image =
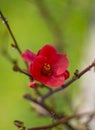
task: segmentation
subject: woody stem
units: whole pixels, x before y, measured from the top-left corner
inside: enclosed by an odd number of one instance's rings
[[[15,38],[13,33],[9,25],[7,20],[4,16],[2,12],[0,10],[0,17],[7,28],[14,42],[14,46],[18,51],[20,55],[22,53]]]
[[[87,72],[93,67],[95,67],[95,61],[93,62],[91,62],[93,63],[80,72],[73,76],[73,78],[71,79],[66,83],[60,87],[55,89],[51,91],[50,91],[41,97],[42,99],[43,100],[44,100],[49,97],[56,93],[57,92],[62,90],[66,88],[70,85],[77,80]]]

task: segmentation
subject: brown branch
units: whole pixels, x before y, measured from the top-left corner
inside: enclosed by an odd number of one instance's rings
[[[9,25],[7,20],[4,16],[2,12],[0,10],[0,17],[3,22],[5,25],[8,31],[11,36],[11,37],[13,41],[15,43],[10,45],[17,50],[20,55],[22,54],[20,53],[22,53],[20,48],[19,47],[14,35]],[[11,58],[11,57],[5,48],[4,49],[5,45],[2,49],[3,49],[2,52],[2,53],[10,62],[14,64],[14,68],[16,68],[16,71],[17,71],[24,74],[28,76],[32,79],[33,79],[31,75],[27,72],[23,70],[19,67],[18,67],[17,62],[15,59]],[[24,62],[26,66],[27,67],[28,67],[26,62],[24,60]],[[17,69],[18,68],[18,71]]]
[[[19,72],[26,75],[27,76],[32,80],[33,80],[32,76],[25,70],[21,69],[18,65],[17,62],[13,62],[14,66],[13,65],[13,69],[15,72]]]
[[[73,77],[73,78],[63,85],[62,86],[51,91],[50,91],[41,97],[42,99],[43,100],[44,100],[49,97],[56,93],[57,92],[62,90],[66,88],[70,85],[77,80],[87,72],[93,67],[95,67],[95,61],[93,62],[92,63],[92,64],[87,67],[79,73],[75,74]]]
[[[2,49],[3,50],[1,50],[3,55],[9,62],[13,64],[13,69],[15,72],[19,72],[26,75],[27,76],[32,80],[33,79],[31,75],[26,71],[22,69],[18,66],[18,63],[16,59],[13,59],[7,51],[8,50],[3,47],[2,48]]]
[[[27,130],[47,130],[55,127],[59,125],[64,124],[69,121],[76,118],[82,118],[84,116],[91,116],[91,115],[95,116],[95,111],[91,112],[88,112],[76,114],[66,117],[61,119],[55,123],[49,125],[37,127],[31,128],[27,128]]]
[[[39,106],[41,108],[46,112],[46,115],[48,115],[54,119],[56,120],[62,118],[64,116],[60,114],[57,114],[52,108],[48,108],[50,107],[45,104],[45,103],[39,101],[41,100],[37,100],[33,98],[30,94],[25,94],[23,97],[29,101],[31,101],[32,104],[32,102],[35,103],[35,107],[37,104],[37,108]],[[42,112],[43,112],[43,111],[42,110]]]
[[[4,16],[2,12],[0,10],[0,17],[5,25],[7,29],[10,34],[12,39],[13,39],[14,45],[13,43],[13,47],[17,49],[20,55],[22,53],[15,38],[13,33],[9,25],[7,20]]]
[[[55,110],[46,105],[47,104],[42,103],[39,101],[33,98],[30,94],[26,94],[25,96],[24,94],[24,98],[36,104],[35,105],[35,106],[39,108],[38,105],[39,106],[43,109],[42,111],[43,113],[43,110],[47,113],[45,114],[48,115],[55,120],[58,120],[66,116],[67,115],[63,115],[62,113],[59,114],[55,112]],[[77,130],[68,122],[67,121],[64,125],[69,129],[72,130]],[[40,112],[40,114],[41,114],[41,113]],[[37,106],[36,106],[36,105],[37,105]]]

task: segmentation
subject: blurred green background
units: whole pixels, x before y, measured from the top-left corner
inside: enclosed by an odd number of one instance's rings
[[[42,46],[48,43],[53,45],[61,52],[66,52],[68,56],[70,64],[69,65],[69,70],[72,76],[75,70],[80,67],[81,57],[82,57],[81,53],[85,47],[84,42],[85,36],[88,31],[89,26],[92,15],[92,7],[95,0],[38,0],[0,0],[0,9],[6,17],[15,36],[22,51],[27,50],[25,49],[30,49],[36,53]],[[27,85],[28,81],[29,81],[27,77],[19,73],[15,73],[12,69],[12,64],[7,61],[0,52],[0,74],[1,72],[0,79],[0,129],[3,130],[7,129],[8,130],[15,130],[15,127],[12,122],[16,119],[24,121],[26,126],[29,127],[45,124],[51,122],[52,119],[39,117],[41,118],[39,119],[37,114],[31,108],[29,103],[21,97],[26,93],[32,93],[32,91]],[[77,82],[60,95],[58,95],[59,99],[55,97],[57,101],[56,107],[59,111],[70,112],[72,106],[71,101],[73,100],[75,94],[79,87],[75,88],[74,86],[79,84]],[[20,56],[19,56],[17,51],[9,45],[13,42],[4,24],[0,20],[0,49],[2,52],[2,46],[8,49],[9,52],[12,57],[20,60]]]

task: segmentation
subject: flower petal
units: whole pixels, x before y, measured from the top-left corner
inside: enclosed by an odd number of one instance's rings
[[[36,55],[32,52],[30,50],[26,50],[25,52],[21,54],[22,59],[26,61],[27,62],[33,62],[34,58],[35,60]]]
[[[67,69],[64,73],[65,80],[69,78],[70,74],[68,70]]]
[[[64,84],[65,79],[64,75],[62,75],[57,77],[53,76],[49,79],[49,80],[44,82],[45,85],[52,87],[59,87]]]
[[[49,77],[47,77],[43,75],[42,76],[41,70],[45,62],[46,64],[47,62],[47,58],[43,56],[37,56],[34,61],[32,65],[31,63],[29,69],[30,74],[34,77],[33,78],[41,82],[43,82],[45,79],[47,82],[48,78]]]
[[[36,55],[30,51],[28,50],[27,50],[21,55],[24,61],[25,60],[26,62],[30,62],[29,67],[29,72],[33,78],[33,79],[37,80],[42,83],[48,86],[53,87],[58,87],[65,83],[64,82],[69,76],[70,75],[67,69],[69,63],[67,58],[66,55],[67,54],[58,54],[56,49],[50,45],[45,45],[38,53],[37,55]],[[35,88],[36,84],[36,82],[30,82],[29,86]]]
[[[56,49],[52,46],[50,45],[46,45],[40,50],[39,51],[37,55],[41,55],[47,57],[47,58],[51,58],[51,56],[57,53]]]
[[[53,58],[52,57],[50,61],[53,67],[53,68],[55,75],[59,75],[63,73],[64,73],[64,72],[67,68],[69,63],[67,58],[66,55],[67,54],[56,54]]]
[[[52,75],[49,80],[44,82],[44,84],[49,86],[52,87],[58,87],[64,84],[64,81],[68,78],[69,78],[70,75],[67,69],[64,73],[58,76],[56,76]]]

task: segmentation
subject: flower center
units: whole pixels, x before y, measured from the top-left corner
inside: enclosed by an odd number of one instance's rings
[[[52,70],[50,69],[52,69],[50,64],[46,63],[45,62],[42,68],[41,73],[46,76],[51,76],[52,72]]]

